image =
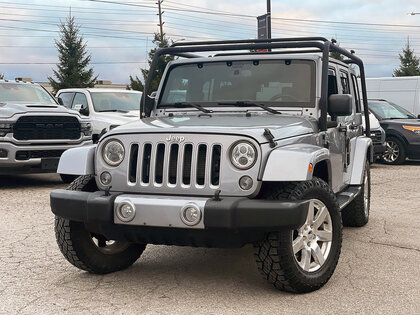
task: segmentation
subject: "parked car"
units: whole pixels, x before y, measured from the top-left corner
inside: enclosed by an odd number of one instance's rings
[[[420,119],[405,109],[398,105],[389,101],[381,99],[369,99],[369,108],[373,114],[377,117],[386,134],[386,149],[382,157],[382,161],[387,164],[401,164],[405,162],[406,158],[415,159],[420,159]]]
[[[366,84],[368,96],[369,99],[383,99],[398,104],[411,113],[418,115],[420,114],[420,76],[409,76],[407,77],[393,77],[371,78],[366,78]]]
[[[91,125],[89,119],[81,117],[79,113],[67,109],[57,103],[54,97],[49,94],[42,86],[32,83],[4,80],[0,80],[0,174],[35,173],[56,172],[60,156],[66,150],[72,148],[86,147],[91,144]],[[63,181],[68,182],[76,177],[63,173],[61,175]]]
[[[134,91],[117,89],[95,88],[74,88],[70,89],[62,89],[57,92],[56,96],[62,100],[65,107],[79,111],[81,115],[90,118],[92,124],[93,136],[93,141],[97,142],[100,136],[107,131],[116,127],[139,119],[140,109],[140,101],[142,93],[138,91]]]
[[[51,193],[51,208],[56,217],[55,226],[58,245],[65,258],[76,267],[89,272],[103,274],[127,268],[141,256],[147,244],[181,245],[211,247],[240,247],[249,243],[255,244],[256,263],[264,278],[278,289],[295,292],[309,292],[320,288],[329,280],[339,260],[342,240],[342,225],[363,226],[368,223],[370,208],[370,181],[369,162],[373,156],[372,141],[369,137],[369,115],[367,106],[361,114],[355,67],[360,67],[360,76],[364,79],[363,62],[355,55],[322,38],[254,40],[180,43],[156,51],[142,97],[142,119],[113,129],[102,137],[96,147],[67,151],[60,160],[59,171],[80,175],[69,190],[56,190]],[[168,63],[155,98],[149,98],[151,84],[159,60],[163,55],[184,56]],[[348,58],[346,63],[330,58],[329,51],[339,52]],[[362,128],[362,114],[366,117],[366,128]],[[208,51],[217,52],[226,51],[209,57]],[[75,159],[79,162],[76,170],[71,164]],[[204,52],[206,57],[197,56],[195,52]],[[254,52],[265,48],[269,53]]]
[[[375,161],[382,157],[382,156],[386,149],[386,144],[385,140],[386,138],[384,129],[381,126],[378,119],[377,119],[375,115],[370,112],[369,114],[370,128],[370,136],[372,140],[373,144],[374,152],[374,158],[373,160]],[[365,129],[365,123],[363,118],[363,126]]]

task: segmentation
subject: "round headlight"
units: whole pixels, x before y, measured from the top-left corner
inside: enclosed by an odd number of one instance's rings
[[[239,169],[244,170],[251,168],[254,164],[256,160],[257,156],[257,152],[254,146],[249,142],[245,141],[242,141],[235,143],[231,150],[231,161],[234,166]]]
[[[109,140],[104,146],[102,152],[103,158],[106,163],[111,166],[116,166],[120,164],[123,161],[125,152],[123,145],[119,141],[115,140]]]

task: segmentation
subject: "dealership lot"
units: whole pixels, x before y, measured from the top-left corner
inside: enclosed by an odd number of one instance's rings
[[[131,313],[135,312],[156,313],[300,313],[417,313],[420,299],[420,215],[419,162],[410,162],[406,165],[393,167],[376,164],[372,166],[372,193],[371,216],[369,224],[362,228],[345,228],[342,254],[336,271],[328,284],[320,290],[306,295],[294,295],[280,292],[269,286],[256,271],[251,247],[230,250],[160,246],[149,246],[142,257],[128,270],[104,276],[90,275],[71,266],[62,256],[55,242],[53,223],[54,218],[49,208],[49,193],[52,189],[65,187],[57,175],[34,175],[14,177],[0,177],[0,237],[1,241],[0,262],[0,313]]]

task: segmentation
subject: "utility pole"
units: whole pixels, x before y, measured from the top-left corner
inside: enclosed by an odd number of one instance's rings
[[[165,12],[161,10],[161,2],[162,4],[163,0],[158,0],[158,2],[157,0],[158,8],[159,14],[158,12],[159,18],[159,22],[158,26],[160,27],[160,32],[161,40],[163,40],[164,33],[163,32],[163,26],[164,22],[162,22],[162,14]]]
[[[270,39],[271,39],[271,0],[267,0],[267,38]]]

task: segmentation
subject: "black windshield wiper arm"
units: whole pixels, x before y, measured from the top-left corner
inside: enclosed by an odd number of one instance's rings
[[[186,102],[177,102],[175,103],[161,104],[162,107],[173,107],[180,108],[189,107],[189,106],[197,109],[205,113],[213,113],[213,111],[205,108],[202,106],[198,104]]]
[[[219,102],[218,105],[231,105],[239,107],[243,107],[256,106],[261,108],[264,109],[264,110],[274,114],[281,114],[281,112],[271,108],[264,104],[260,103],[244,101],[237,101],[235,102]]]
[[[115,112],[128,113],[128,111],[116,109],[110,109],[108,110],[101,110],[98,112]]]

